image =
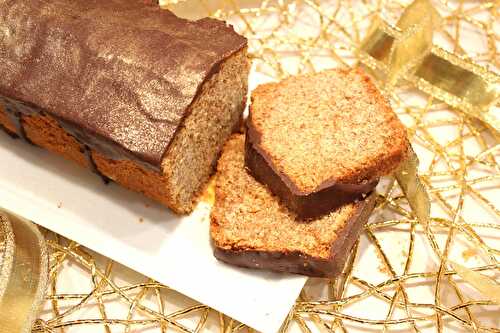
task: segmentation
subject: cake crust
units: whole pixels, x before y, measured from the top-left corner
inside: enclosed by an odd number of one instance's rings
[[[369,195],[366,199],[344,205],[335,211],[316,219],[305,222],[281,204],[279,199],[247,172],[244,165],[244,135],[234,135],[226,144],[218,164],[216,178],[215,203],[211,216],[211,235],[214,246],[214,255],[220,260],[238,266],[301,274],[319,277],[332,277],[341,272],[348,253],[357,239],[373,208],[375,201],[373,195]]]
[[[409,145],[404,127],[368,76],[358,68],[347,70],[337,69],[285,79],[281,82],[261,85],[253,91],[247,124],[246,165],[255,178],[268,186],[291,209],[304,218],[314,218],[348,202],[362,197],[376,186],[379,178],[392,173],[406,157]]]

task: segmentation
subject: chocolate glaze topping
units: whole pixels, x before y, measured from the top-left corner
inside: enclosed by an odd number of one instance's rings
[[[195,21],[190,21],[179,18],[169,11],[130,0],[29,0],[5,0],[0,3],[0,95],[30,107],[15,111],[9,107],[7,111],[19,126],[18,134],[23,132],[18,113],[45,112],[57,119],[60,125],[85,145],[113,159],[133,159],[156,170],[160,170],[162,159],[193,102],[198,95],[204,82],[217,72],[223,61],[246,46],[246,40],[223,22],[208,18]]]

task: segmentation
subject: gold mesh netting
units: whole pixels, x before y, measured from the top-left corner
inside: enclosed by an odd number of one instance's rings
[[[463,281],[450,264],[451,259],[495,279],[499,278],[500,210],[499,206],[500,169],[499,165],[500,149],[497,136],[481,122],[416,89],[412,83],[404,82],[387,92],[395,110],[407,126],[414,147],[421,160],[420,175],[428,190],[432,203],[430,224],[423,226],[417,222],[395,180],[387,180],[379,189],[377,208],[349,260],[344,275],[335,281],[310,279],[282,328],[283,332],[298,327],[306,333],[318,331],[443,331],[447,330],[500,332],[500,306]],[[75,243],[49,233],[48,242],[51,253],[50,281],[45,310],[34,327],[35,332],[69,332],[73,328],[83,326],[86,331],[162,332],[177,330],[187,332],[212,331],[229,332],[250,329],[145,277],[123,278],[116,268],[117,264],[94,254]],[[319,70],[330,67],[355,65],[360,59],[360,46],[368,28],[374,25],[378,17],[394,25],[409,1],[273,0],[259,2],[230,0],[212,1],[201,0],[177,9],[187,11],[193,6],[211,16],[228,20],[236,25],[237,30],[248,38],[256,73],[266,79],[279,79],[287,75]],[[497,50],[500,40],[494,29],[500,29],[498,1],[441,1],[433,2],[443,18],[433,40],[447,50],[487,67],[494,73],[500,66],[500,58]],[[120,306],[123,310],[120,317],[108,315]],[[79,270],[78,279],[70,275],[68,267]],[[73,281],[70,287],[60,288],[62,280]],[[81,294],[82,285],[89,291]]]

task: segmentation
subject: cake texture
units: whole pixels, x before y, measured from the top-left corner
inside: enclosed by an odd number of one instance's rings
[[[6,131],[76,162],[128,188],[142,193],[169,207],[177,213],[186,213],[192,210],[196,195],[211,174],[223,144],[231,133],[239,127],[246,100],[249,65],[246,51],[247,41],[224,22],[208,18],[195,21],[184,20],[157,6],[126,0],[34,0],[30,1],[6,0],[0,3],[0,124]]]
[[[244,152],[244,135],[234,135],[226,144],[218,164],[216,176],[215,203],[211,215],[210,231],[214,247],[214,255],[222,261],[239,266],[300,274],[319,277],[333,277],[340,273],[350,250],[357,239],[374,206],[374,196],[370,194],[365,199],[346,204],[319,218],[304,222],[294,213],[281,204],[279,198],[273,195],[266,186],[255,180],[245,169]]]
[[[388,102],[377,89],[369,77],[359,69],[334,69],[318,73],[288,78],[278,83],[270,83],[259,86],[252,93],[249,118],[247,122],[246,166],[255,178],[269,187],[271,191],[281,198],[285,205],[303,218],[314,218],[354,200],[373,190],[380,177],[394,172],[407,155],[409,147],[405,128],[392,110]]]

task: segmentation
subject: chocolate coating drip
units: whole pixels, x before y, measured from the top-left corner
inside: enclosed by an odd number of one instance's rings
[[[92,151],[91,150],[87,145],[83,145],[82,149],[84,154],[86,158],[91,171],[98,175],[106,185],[110,183],[111,179],[102,174],[99,170],[92,155]]]
[[[10,131],[4,126],[1,123],[0,126],[0,130],[2,130],[9,136],[13,139],[19,139],[19,136],[17,134]]]
[[[6,133],[15,138],[20,138],[29,143],[33,144],[27,136],[22,123],[22,115],[28,115],[37,113],[41,113],[42,111],[19,102],[6,97],[0,97],[0,106],[3,107],[12,122],[16,127],[16,134],[6,130],[2,125],[1,127]],[[81,151],[85,156],[88,162],[89,167],[91,171],[99,175],[105,184],[108,184],[111,180],[99,171],[93,158],[91,153],[91,149],[80,141],[81,145]]]
[[[162,160],[191,107],[201,92],[203,84],[216,72],[227,58],[246,47],[247,41],[224,22],[208,18],[195,21],[184,20],[157,6],[145,5],[139,1],[121,0],[3,0],[0,4],[0,95],[31,105],[57,119],[60,125],[84,144],[112,159],[131,159],[154,170],[161,171]]]
[[[9,118],[14,124],[16,128],[16,133],[25,141],[30,143],[30,141],[27,137],[24,128],[22,124],[21,115],[21,113],[17,111],[12,110],[9,106],[6,106],[6,112],[9,117]]]
[[[21,117],[23,113],[30,113],[33,111],[27,106],[23,105],[23,104],[7,98],[0,97],[0,103],[6,112],[9,118],[16,128],[16,133],[17,134],[13,135],[7,131],[12,137],[19,137],[28,143],[32,144],[31,140],[27,136],[25,130],[23,126]]]

